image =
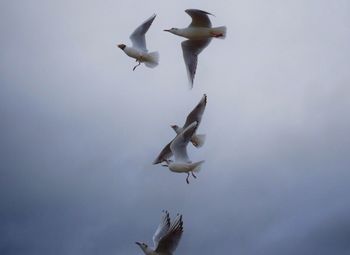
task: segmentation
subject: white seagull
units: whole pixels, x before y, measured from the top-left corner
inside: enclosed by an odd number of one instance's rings
[[[204,94],[200,101],[196,106],[188,115],[186,119],[186,121],[183,127],[181,128],[176,125],[171,125],[171,126],[175,131],[178,134],[192,123],[196,121],[198,127],[200,123],[207,103],[207,98],[206,94]],[[153,164],[158,164],[163,162],[164,161],[168,163],[169,164],[171,160],[168,160],[172,157],[173,153],[171,152],[170,145],[172,141],[171,141],[164,147],[158,156],[154,161]],[[194,146],[198,148],[202,146],[204,144],[206,136],[203,134],[194,134],[191,138],[191,142]]]
[[[126,55],[135,59],[138,64],[132,69],[134,70],[143,62],[148,67],[153,68],[158,65],[159,57],[158,52],[150,52],[149,54],[146,45],[145,34],[149,29],[156,16],[155,14],[154,14],[137,28],[130,36],[130,40],[132,41],[132,47],[129,47],[124,44],[119,44],[118,47],[124,51]]]
[[[167,211],[163,211],[163,215],[162,216],[161,221],[153,237],[154,247],[151,249],[148,245],[142,242],[135,242],[142,250],[146,255],[172,255],[174,251],[175,251],[180,240],[183,232],[183,226],[182,215],[177,215],[173,223],[171,225],[169,214]]]
[[[183,52],[183,55],[191,88],[193,87],[193,83],[196,71],[198,56],[208,45],[213,37],[218,38],[224,39],[226,35],[226,26],[212,27],[211,22],[208,15],[213,15],[205,11],[194,9],[188,9],[184,11],[192,17],[192,23],[186,28],[174,28],[163,30],[173,34],[187,38],[188,40],[182,42],[181,44]]]
[[[183,127],[182,128],[176,125],[171,125],[171,126],[177,134],[181,133],[182,131],[192,123],[196,121],[199,127],[206,105],[207,101],[207,97],[205,93],[202,98],[195,108],[189,113],[186,119],[186,121]],[[204,134],[194,134],[191,138],[191,143],[196,147],[202,147],[205,141],[206,135]]]
[[[164,166],[168,167],[170,171],[178,173],[187,173],[186,181],[188,185],[189,183],[190,172],[194,178],[197,178],[194,173],[199,172],[202,164],[205,161],[203,160],[196,162],[192,162],[189,158],[187,152],[187,146],[196,130],[199,124],[195,121],[186,128],[179,133],[170,144],[170,148],[175,157],[175,161],[171,161]]]

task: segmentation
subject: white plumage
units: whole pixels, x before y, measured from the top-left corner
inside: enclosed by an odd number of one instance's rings
[[[195,172],[199,172],[201,164],[204,163],[204,160],[193,163],[189,158],[187,152],[187,146],[196,130],[198,126],[198,122],[195,121],[179,133],[171,143],[170,146],[171,151],[174,155],[176,161],[168,163],[168,167],[171,171],[179,173],[187,173],[186,183],[189,183],[190,172],[195,179],[196,177]]]
[[[149,247],[146,243],[140,242],[135,242],[142,250],[146,255],[172,255],[176,249],[181,238],[183,231],[183,226],[182,215],[178,215],[171,224],[169,213],[167,211],[163,211],[163,215],[162,216],[161,221],[153,237],[154,246],[153,248]]]
[[[173,128],[177,135],[178,135],[187,127],[194,122],[197,122],[197,127],[200,125],[204,111],[206,107],[207,102],[207,98],[206,94],[204,94],[198,104],[192,110],[187,116],[185,123],[182,128],[176,125],[171,125],[172,129]],[[165,146],[154,161],[153,164],[158,164],[164,162],[164,161],[168,163],[170,162],[170,158],[174,155],[173,154],[170,148],[171,141]],[[205,134],[198,134],[194,133],[191,138],[190,141],[194,146],[198,148],[202,146],[204,144],[206,136]]]
[[[141,63],[145,63],[147,67],[153,68],[158,65],[159,60],[159,56],[158,52],[154,52],[148,53],[145,36],[146,32],[148,31],[156,16],[155,14],[154,14],[137,28],[135,30],[130,36],[130,39],[132,43],[132,47],[127,46],[124,44],[119,44],[118,47],[124,51],[126,55],[137,60],[138,64],[132,69],[135,70]]]
[[[212,38],[219,38],[224,39],[226,35],[226,26],[212,27],[211,22],[208,15],[212,15],[212,14],[201,10],[193,9],[188,9],[184,11],[191,16],[192,20],[191,24],[186,28],[174,28],[163,30],[185,38],[190,39],[181,43],[183,55],[190,84],[191,89],[192,88],[196,71],[198,59],[198,55],[208,46]]]

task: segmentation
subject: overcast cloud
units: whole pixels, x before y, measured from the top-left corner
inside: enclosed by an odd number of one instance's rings
[[[350,255],[350,156],[350,71],[350,2],[346,0],[226,1],[122,1],[73,1],[13,0],[0,2],[0,254],[8,255],[31,254],[75,255],[104,254],[143,254],[134,241],[151,242],[153,233],[159,221],[162,209],[167,209],[173,214],[182,213],[184,218],[184,233],[176,254],[305,255]],[[187,186],[184,175],[175,174],[162,167],[151,165],[160,150],[175,134],[169,125],[184,123],[186,115],[199,101],[203,93],[208,94],[208,105],[198,132],[207,134],[206,145],[200,149],[189,148],[192,160],[207,160],[197,178]],[[185,12],[186,8],[199,8],[213,13],[212,22],[215,26],[226,25],[229,31],[225,40],[213,40],[200,56],[193,90],[189,90],[180,44],[183,39],[162,31],[167,28],[188,26],[190,19]],[[134,62],[115,46],[119,43],[130,43],[128,38],[133,29],[154,13],[158,15],[148,33],[148,49],[160,51],[160,65],[153,70],[142,66],[132,73]]]

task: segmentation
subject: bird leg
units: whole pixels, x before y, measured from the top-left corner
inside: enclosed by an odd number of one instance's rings
[[[197,178],[195,174],[191,171],[192,176],[195,178]]]
[[[190,175],[191,174],[187,173],[187,177],[186,180],[187,184],[189,184],[189,180],[188,180]]]
[[[133,67],[133,72],[140,64],[141,66],[141,62],[137,60],[135,60],[139,63],[137,65]]]

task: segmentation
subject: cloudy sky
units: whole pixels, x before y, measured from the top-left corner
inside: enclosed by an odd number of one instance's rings
[[[176,254],[222,254],[259,255],[296,254],[341,255],[350,254],[350,156],[350,71],[350,2],[346,0],[276,0],[192,1],[79,0],[44,1],[2,0],[0,6],[0,252],[5,255],[34,254],[72,255],[109,254],[143,254],[134,241],[150,242],[164,208],[172,214],[182,213],[184,218],[184,233]],[[199,150],[188,147],[192,160],[207,160],[197,178],[186,185],[184,175],[172,173],[165,168],[151,164],[161,149],[175,135],[168,125],[183,124],[187,113],[197,104],[204,92],[208,95],[208,104],[199,132],[208,134],[206,144]],[[214,40],[200,56],[194,90],[189,90],[180,44],[181,38],[162,31],[167,28],[188,26],[190,19],[185,12],[186,8],[200,8],[216,15],[211,19],[214,26],[226,25],[229,31],[225,40]],[[154,70],[141,66],[133,73],[134,62],[115,46],[119,43],[130,43],[128,38],[133,29],[154,13],[158,14],[148,34],[148,49],[160,51],[160,65]]]

